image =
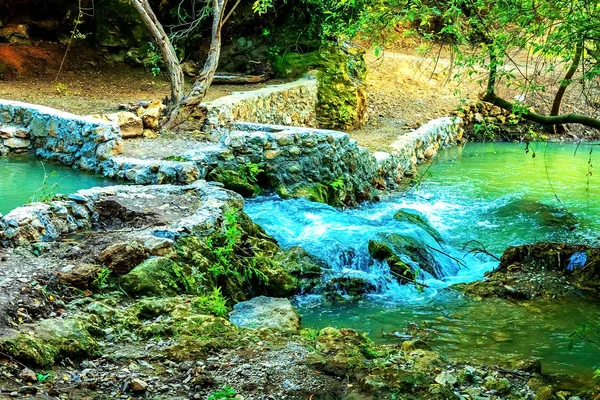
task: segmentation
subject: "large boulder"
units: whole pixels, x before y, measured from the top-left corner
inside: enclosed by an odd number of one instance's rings
[[[300,328],[300,319],[289,300],[284,298],[273,298],[261,296],[248,301],[242,302],[235,305],[233,310],[230,314],[230,322],[239,327],[254,329],[273,329],[285,331],[298,331]]]

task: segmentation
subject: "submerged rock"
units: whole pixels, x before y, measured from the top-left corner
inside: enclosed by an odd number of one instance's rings
[[[412,209],[401,209],[394,215],[394,219],[400,222],[406,222],[417,226],[426,232],[431,236],[439,241],[443,240],[440,234],[436,229],[432,227],[430,223],[424,215],[417,211]]]
[[[300,319],[289,300],[281,298],[272,298],[261,296],[248,301],[242,302],[235,305],[233,310],[230,314],[230,322],[239,327],[254,329],[261,329],[263,328],[287,331],[298,331],[300,328]]]
[[[538,225],[559,228],[574,229],[579,223],[576,216],[563,208],[546,204],[539,201],[524,198],[512,201],[499,207],[492,211],[492,215],[503,218],[507,218],[514,219],[515,217],[522,216],[526,218],[532,218]]]

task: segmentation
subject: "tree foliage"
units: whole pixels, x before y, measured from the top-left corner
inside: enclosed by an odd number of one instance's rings
[[[600,109],[598,78],[600,74],[600,3],[588,0],[450,0],[377,0],[365,2],[360,0],[337,2],[305,0],[308,4],[318,2],[324,8],[323,17],[314,17],[324,24],[323,32],[330,36],[369,38],[378,50],[385,44],[387,34],[399,25],[404,26],[403,35],[418,34],[430,43],[427,47],[447,46],[453,53],[452,79],[476,79],[484,72],[486,77],[480,80],[485,86],[485,99],[524,117],[546,125],[576,122],[600,129],[600,123],[597,119]],[[587,106],[586,115],[573,114],[559,115],[560,103],[567,88],[576,78]],[[542,95],[555,88],[556,92],[553,104],[547,104],[549,116],[534,113],[526,100],[536,99],[542,103]],[[519,100],[511,103],[497,95],[500,89]],[[553,82],[548,81],[549,75],[566,72]],[[525,55],[526,60],[514,58],[518,54]]]

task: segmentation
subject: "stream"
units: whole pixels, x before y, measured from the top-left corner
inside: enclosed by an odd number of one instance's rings
[[[81,189],[85,189],[97,186],[106,186],[114,184],[114,181],[107,179],[62,165],[42,161],[32,155],[25,155],[0,157],[0,213],[6,213],[13,209],[33,200],[41,200],[46,196],[59,193],[68,194]]]
[[[430,163],[420,167],[416,186],[409,191],[389,196],[380,202],[345,211],[303,200],[282,200],[276,196],[262,197],[247,201],[246,212],[285,248],[300,246],[331,265],[323,279],[339,276],[357,276],[369,281],[376,289],[356,303],[325,304],[319,295],[298,295],[296,302],[306,328],[320,328],[328,326],[351,328],[368,333],[375,342],[399,342],[394,333],[403,334],[409,326],[434,332],[430,344],[450,358],[464,361],[489,362],[510,366],[512,361],[529,357],[540,358],[545,373],[566,373],[589,377],[600,364],[599,351],[592,344],[572,339],[568,334],[586,324],[597,329],[600,325],[600,306],[583,298],[555,301],[508,302],[500,299],[476,301],[447,288],[452,284],[477,280],[498,264],[494,258],[485,254],[471,255],[463,247],[484,246],[488,253],[500,256],[507,246],[542,241],[558,241],[597,244],[600,221],[596,216],[600,210],[600,181],[592,173],[595,146],[589,144],[533,143],[526,153],[525,144],[507,143],[469,143],[463,146],[444,150]],[[368,241],[390,233],[401,233],[424,244],[441,267],[441,273],[436,277],[423,271],[419,280],[428,287],[418,292],[413,285],[401,285],[391,276],[387,263],[372,259],[368,251]],[[438,240],[420,226],[392,218],[400,210],[417,210],[443,238]]]

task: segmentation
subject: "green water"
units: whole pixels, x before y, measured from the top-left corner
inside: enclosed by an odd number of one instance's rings
[[[594,173],[598,147],[587,144],[534,144],[526,154],[524,144],[504,143],[476,144],[470,143],[465,146],[444,150],[431,164],[422,166],[419,171],[424,177],[417,190],[391,197],[378,204],[366,205],[359,210],[340,212],[326,221],[337,220],[336,230],[343,231],[344,220],[352,221],[352,229],[361,230],[356,220],[357,214],[369,221],[365,226],[384,226],[397,209],[410,208],[421,211],[451,244],[460,249],[471,240],[477,240],[491,252],[500,255],[507,246],[550,240],[597,244],[600,230],[600,176]],[[318,328],[329,326],[351,328],[369,333],[376,342],[398,342],[402,340],[382,333],[404,332],[410,322],[433,331],[430,339],[433,347],[452,359],[476,362],[490,362],[508,366],[516,359],[534,357],[542,360],[544,372],[573,374],[590,380],[593,370],[600,367],[600,352],[596,346],[576,339],[571,345],[571,332],[585,325],[591,326],[594,339],[599,339],[600,304],[580,298],[543,302],[515,303],[499,300],[474,301],[445,288],[452,282],[482,279],[485,268],[472,267],[469,273],[429,283],[433,288],[421,293],[403,288],[372,295],[357,304],[325,306],[308,298],[298,299],[304,327]],[[309,242],[319,242],[315,229],[308,226],[303,230],[313,232]],[[481,258],[481,266],[489,265],[489,259]],[[316,209],[313,214],[324,215]]]
[[[30,201],[33,197],[38,198],[47,194],[56,193],[69,194],[78,190],[98,186],[107,186],[115,182],[68,167],[40,160],[30,155],[21,155],[0,158],[0,213],[4,214]],[[49,177],[44,186],[44,179],[45,173]]]
[[[416,302],[398,307],[365,301],[358,304],[302,307],[303,327],[321,328],[329,326],[350,328],[367,333],[377,343],[400,343],[405,339],[393,337],[394,333],[401,334],[415,334],[407,327],[412,323],[416,324],[433,348],[451,359],[467,362],[496,364],[510,368],[516,360],[531,357],[542,360],[543,373],[561,373],[591,378],[593,371],[600,366],[600,352],[594,344],[571,338],[570,333],[586,324],[597,328],[600,324],[600,307],[582,299],[517,303],[498,300],[475,301],[450,292],[437,295],[436,301]],[[592,333],[592,337],[598,338],[597,333]]]
[[[424,177],[417,193],[409,193],[408,200],[418,209],[423,210],[452,243],[461,247],[469,240],[477,240],[498,255],[508,246],[544,240],[552,240],[597,243],[600,230],[600,219],[596,218],[600,210],[600,175],[596,176],[593,167],[600,156],[600,149],[597,145],[568,143],[538,143],[531,145],[527,154],[525,144],[505,143],[469,143],[464,146],[445,150],[429,165],[421,166],[420,171]]]

